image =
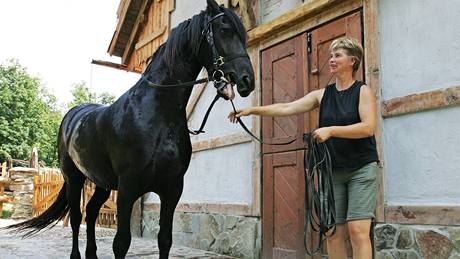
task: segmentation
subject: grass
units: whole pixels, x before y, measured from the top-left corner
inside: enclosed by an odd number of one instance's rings
[[[12,210],[13,204],[9,203],[4,203],[3,206],[3,210],[1,214],[1,217],[0,218],[5,219],[9,218],[12,214]]]

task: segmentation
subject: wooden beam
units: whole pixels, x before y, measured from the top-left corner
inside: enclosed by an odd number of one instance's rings
[[[93,64],[107,67],[114,68],[119,70],[128,71],[128,69],[126,65],[122,64],[120,64],[108,61],[98,60],[92,60],[91,64]]]
[[[176,211],[182,212],[205,213],[224,214],[228,215],[251,216],[250,209],[249,205],[243,204],[233,204],[211,203],[179,203],[176,208]],[[146,203],[143,207],[145,211],[153,210],[154,211],[160,211],[160,203]]]
[[[275,33],[268,31],[258,43],[253,45],[254,46],[259,45],[260,49],[265,49],[275,45],[310,30],[328,22],[332,21],[337,18],[358,10],[362,7],[362,0],[345,0],[339,2],[331,7],[324,10],[317,14],[311,16],[288,28],[279,31]]]
[[[305,3],[289,12],[267,23],[265,23],[253,29],[248,32],[248,45],[252,45],[264,39],[269,35],[274,34],[286,29],[299,23],[303,20],[318,13],[334,4],[341,2],[340,0],[317,0],[311,2]]]
[[[254,162],[252,164],[252,204],[251,208],[252,210],[251,214],[254,216],[261,216],[261,199],[262,195],[261,189],[262,183],[261,179],[262,169],[262,154],[261,150],[262,146],[258,141],[252,141],[252,158]],[[260,51],[259,45],[254,45],[248,49],[248,53],[252,62],[254,70],[254,77],[256,86],[252,94],[251,106],[257,106],[261,105],[261,86],[260,79],[261,79],[259,66],[261,68]],[[261,132],[261,116],[252,116],[252,127],[251,131],[254,133]],[[260,134],[254,134],[258,136]]]
[[[386,118],[391,117],[398,116],[406,114],[420,112],[440,108],[460,105],[460,86],[455,86],[451,87],[445,88],[414,94],[401,97],[393,98],[382,103],[382,116]]]
[[[198,102],[208,83],[203,83],[199,85],[197,85],[195,86],[191,97],[188,102],[186,109],[186,115],[187,119],[188,119],[196,106]],[[198,76],[198,78],[204,78],[208,76],[206,71],[207,70],[203,69],[202,70]]]
[[[406,224],[420,224],[439,225],[460,226],[460,206],[388,206],[385,210],[386,217],[385,218],[385,223]]]
[[[378,110],[380,110],[381,98],[379,80],[379,71],[380,63],[378,39],[379,41],[378,30],[378,0],[363,0],[363,15],[364,23],[363,21],[364,31],[364,50],[365,80],[372,89],[377,99]],[[377,198],[377,204],[375,213],[377,221],[384,221],[385,216],[384,211],[385,207],[384,202],[384,169],[380,168],[379,178],[380,182]],[[382,130],[383,120],[379,115],[377,122],[375,136],[379,158],[382,163],[384,162],[383,141]]]
[[[212,149],[228,146],[238,144],[249,142],[252,140],[250,136],[246,133],[235,133],[237,134],[232,134],[207,140],[199,141],[192,143],[192,148],[193,152],[197,152]]]
[[[158,30],[153,32],[147,36],[137,43],[135,45],[135,49],[137,50],[141,48],[152,41],[153,40],[160,36],[166,31],[167,27],[166,25],[164,26]]]

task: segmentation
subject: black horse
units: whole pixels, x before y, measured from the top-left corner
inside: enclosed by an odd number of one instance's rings
[[[239,18],[230,10],[219,5],[213,0],[207,0],[206,10],[183,22],[174,29],[168,39],[156,52],[139,81],[112,105],[86,104],[75,107],[66,114],[61,124],[58,139],[58,149],[60,164],[65,181],[56,201],[40,216],[10,227],[32,234],[47,227],[61,219],[70,211],[70,219],[73,237],[71,258],[80,258],[78,243],[79,228],[82,217],[80,209],[80,195],[86,178],[96,184],[96,190],[86,207],[87,237],[86,258],[96,258],[95,224],[100,208],[108,198],[111,190],[118,190],[117,209],[118,226],[113,245],[113,250],[116,258],[125,258],[131,241],[130,218],[134,202],[145,193],[153,191],[161,198],[160,229],[158,236],[158,244],[160,251],[160,258],[167,258],[172,244],[172,229],[173,213],[182,193],[184,175],[189,165],[192,151],[186,116],[186,106],[193,87],[183,87],[183,83],[195,80],[203,66],[210,75],[214,75],[215,84],[227,98],[234,98],[232,86],[236,84],[239,94],[245,98],[254,90],[254,76],[252,66],[246,51],[246,32]]]

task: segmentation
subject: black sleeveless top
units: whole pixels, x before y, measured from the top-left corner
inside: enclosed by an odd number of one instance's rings
[[[338,126],[344,126],[354,124],[361,122],[358,110],[361,86],[366,83],[360,81],[356,81],[353,85],[347,89],[342,91],[338,91],[335,84],[328,85],[325,90],[320,104],[319,127]],[[333,170],[338,170],[353,171],[358,169],[371,162],[379,161],[376,147],[375,136],[358,139],[352,139],[332,137],[326,143],[331,154]]]

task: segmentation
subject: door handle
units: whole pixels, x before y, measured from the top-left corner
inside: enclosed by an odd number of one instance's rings
[[[319,70],[317,68],[313,68],[315,69],[312,69],[310,73],[313,75],[318,75],[319,74]]]

